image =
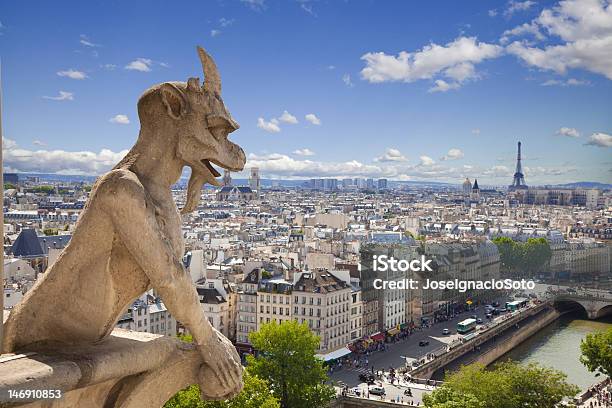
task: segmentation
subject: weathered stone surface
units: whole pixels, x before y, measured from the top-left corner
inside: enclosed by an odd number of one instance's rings
[[[241,148],[227,139],[228,134],[239,128],[222,102],[220,77],[214,62],[204,50],[197,47],[205,77],[205,84],[201,87],[197,78],[191,78],[186,82],[166,82],[150,88],[139,98],[138,107],[141,128],[138,140],[126,156],[114,169],[97,180],[77,224],[70,243],[18,306],[13,309],[6,322],[2,353],[34,351],[51,357],[63,355],[69,360],[77,356],[83,375],[77,384],[111,382],[142,371],[149,365],[157,365],[172,347],[159,340],[155,353],[139,356],[127,340],[115,339],[113,344],[105,343],[120,316],[137,296],[153,287],[171,312],[193,335],[200,360],[197,377],[206,399],[224,399],[235,395],[242,387],[242,369],[237,353],[229,340],[212,328],[202,312],[196,291],[181,261],[184,251],[180,216],[169,189],[179,178],[185,165],[192,169],[183,214],[195,210],[199,202],[201,187],[206,182],[217,185],[218,172],[209,163],[234,171],[243,170],[246,156]],[[97,360],[88,357],[87,351],[93,344],[101,347]],[[120,400],[130,400],[123,383]],[[92,394],[110,392],[99,387]],[[149,393],[159,392],[153,387]],[[153,376],[147,382],[154,384]]]
[[[0,361],[0,407],[16,406],[39,407],[114,407],[128,408],[160,406],[179,390],[197,381],[202,363],[200,354],[194,345],[186,344],[176,339],[151,334],[115,329],[110,337],[95,345],[78,347],[57,351],[30,353],[26,355],[4,355]],[[9,390],[60,390],[63,398],[34,400],[10,398]]]

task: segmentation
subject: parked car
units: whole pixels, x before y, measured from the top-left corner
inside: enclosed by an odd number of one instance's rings
[[[492,306],[496,308],[500,306],[499,302],[494,302],[493,301]]]
[[[481,324],[483,323],[483,319],[481,318],[477,318],[476,321],[477,324]]]
[[[477,319],[478,317],[478,316],[474,314],[470,316],[472,319]]]
[[[384,388],[379,386],[374,386],[369,388],[369,393],[373,395],[385,395],[386,393]]]
[[[419,346],[423,347],[426,346],[427,346],[431,343],[427,340],[423,340],[419,341]]]
[[[484,316],[488,319],[492,319],[492,314],[490,313],[488,313]]]
[[[450,330],[447,328],[446,328],[442,330],[442,334],[445,335],[450,335]]]

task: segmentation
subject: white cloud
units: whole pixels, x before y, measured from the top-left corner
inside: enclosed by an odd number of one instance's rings
[[[561,127],[555,134],[560,135],[575,138],[579,138],[580,134],[578,130],[574,128],[565,127]]]
[[[58,70],[57,75],[61,77],[67,77],[71,79],[80,80],[82,80],[88,77],[84,72],[71,69],[67,70],[59,71]]]
[[[540,31],[546,32],[550,37],[556,37],[554,44],[539,48],[524,42],[515,41],[507,47],[508,51],[522,59],[526,64],[542,69],[564,74],[571,69],[583,69],[606,76],[608,79],[612,79],[612,6],[607,1],[593,0],[563,0],[550,9],[545,9],[530,23],[538,26]]]
[[[351,79],[350,73],[349,75],[348,73],[343,75],[342,80],[346,86],[351,87],[355,86],[354,85]]]
[[[259,116],[257,124],[257,127],[268,132],[273,133],[277,133],[281,131],[280,127],[278,126],[278,122],[279,123],[277,119],[271,119],[269,122],[264,120],[264,118],[260,117]]]
[[[334,65],[330,65],[326,68],[329,70],[334,70],[336,67]]]
[[[456,148],[451,148],[446,155],[441,158],[441,160],[445,161],[450,160],[455,160],[460,159],[464,157],[464,153],[460,149]]]
[[[543,86],[559,86],[563,87],[572,86],[586,86],[591,84],[590,81],[586,80],[582,80],[574,78],[570,78],[566,80],[550,79],[540,84]]]
[[[246,167],[258,167],[262,173],[278,176],[301,177],[354,176],[381,176],[386,174],[383,168],[377,166],[365,164],[355,160],[344,162],[332,162],[328,163],[309,160],[297,160],[286,155],[278,154],[273,154],[261,156],[250,154],[247,161]]]
[[[127,116],[127,115],[122,114],[118,114],[108,120],[112,123],[126,125],[130,123],[129,119]]]
[[[309,122],[314,125],[321,125],[321,121],[315,114],[311,113],[305,115],[305,119]]]
[[[504,11],[504,15],[508,17],[512,16],[515,13],[521,11],[526,11],[536,4],[536,2],[534,1],[529,0],[523,1],[518,1],[510,0],[508,3],[508,8]]]
[[[9,139],[3,139],[3,153],[4,165],[20,172],[32,172],[74,174],[98,175],[109,170],[127,154],[127,149],[119,152],[114,152],[108,149],[103,149],[98,153],[88,151],[70,152],[62,150],[33,150],[23,149],[17,146],[15,142]]]
[[[456,83],[449,83],[441,79],[439,79],[434,81],[434,86],[428,89],[428,92],[432,93],[435,92],[445,92],[451,90],[460,88],[460,84]]]
[[[32,144],[39,146],[46,146],[46,143],[42,141],[38,140],[33,140]]]
[[[235,19],[227,19],[223,17],[219,19],[219,23],[221,27],[227,27],[231,25],[235,22]]]
[[[127,70],[133,70],[143,72],[150,72],[151,70],[151,66],[153,62],[151,59],[141,58],[137,58],[137,59],[131,62],[125,66],[126,71]]]
[[[241,0],[241,2],[247,5],[252,9],[255,10],[260,11],[266,8],[265,0]]]
[[[471,132],[472,134],[477,136],[481,134],[481,129],[479,128],[473,128]]]
[[[501,177],[504,178],[511,177],[513,173],[512,172],[507,166],[501,165],[496,165],[484,171],[483,174],[490,177],[497,178]]]
[[[421,155],[423,156],[420,156],[420,164],[423,166],[431,166],[435,164],[435,161],[430,157],[425,155]]]
[[[84,46],[93,48],[94,47],[98,47],[101,45],[91,42],[87,36],[83,34],[81,34],[80,37],[80,44],[84,45]]]
[[[525,23],[512,29],[506,30],[504,31],[500,40],[501,44],[508,44],[510,37],[517,37],[522,36],[529,35],[533,36],[536,40],[542,41],[546,38],[542,32],[541,33],[540,28],[534,21],[529,23]]]
[[[601,147],[612,147],[612,135],[607,134],[602,132],[597,132],[592,134],[589,138],[588,142],[585,144]]]
[[[297,118],[286,110],[285,110],[281,116],[277,119],[281,122],[289,124],[297,124],[298,122]]]
[[[314,13],[312,5],[305,3],[307,2],[303,2],[300,4],[300,8],[309,14],[316,17],[316,13]]]
[[[496,9],[492,9],[488,10],[488,16],[490,17],[494,17],[498,15],[498,13]]]
[[[44,99],[54,100],[59,101],[74,100],[74,94],[71,92],[64,91],[60,90],[58,96],[43,96]]]
[[[295,154],[301,156],[314,156],[315,154],[313,151],[307,148],[302,148],[304,149],[298,149],[292,152]]]
[[[109,64],[105,64],[101,65],[101,68],[111,71],[115,69],[116,69],[117,65],[108,63]]]
[[[453,81],[450,85],[447,81],[437,82],[435,87],[431,91],[443,91],[456,88],[467,80],[474,80],[478,78],[474,65],[488,59],[495,58],[501,55],[504,49],[500,46],[477,41],[476,37],[459,37],[444,46],[432,43],[413,53],[402,51],[396,56],[386,54],[382,52],[364,54],[361,58],[366,62],[366,67],[362,69],[361,74],[362,79],[375,83],[396,81],[409,82],[426,79],[434,79],[441,76]]]
[[[408,158],[401,153],[398,149],[392,148],[388,148],[384,154],[374,159],[375,162],[404,162],[408,161]]]
[[[212,37],[216,37],[222,33],[222,31],[218,29],[212,29],[210,32],[210,36]]]

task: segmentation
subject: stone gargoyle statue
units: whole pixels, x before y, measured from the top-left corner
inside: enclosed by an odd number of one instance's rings
[[[180,212],[189,213],[197,208],[204,183],[219,185],[216,179],[220,174],[210,163],[232,171],[242,171],[246,161],[243,149],[228,140],[228,134],[238,129],[238,125],[231,117],[222,100],[220,76],[213,60],[202,48],[197,47],[205,78],[201,87],[197,78],[191,78],[186,82],[167,82],[151,87],[138,100],[138,111],[141,127],[137,142],[125,157],[109,172],[97,180],[76,226],[70,243],[43,276],[12,311],[5,325],[2,353],[49,350],[81,345],[93,345],[106,339],[114,328],[118,319],[138,296],[152,288],[161,296],[168,309],[191,333],[202,360],[198,379],[204,399],[228,399],[242,389],[242,369],[239,358],[232,343],[212,327],[203,313],[196,290],[181,261],[184,253],[180,214],[171,194],[171,186],[179,180],[184,166],[191,167],[186,203]]]

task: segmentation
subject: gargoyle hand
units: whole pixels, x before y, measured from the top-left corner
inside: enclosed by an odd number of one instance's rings
[[[242,376],[243,368],[235,348],[231,342],[213,327],[212,335],[209,341],[199,347],[199,349],[204,361],[204,365],[200,368],[199,381],[202,399],[219,400],[231,399],[242,390]]]

